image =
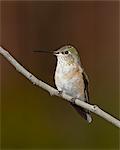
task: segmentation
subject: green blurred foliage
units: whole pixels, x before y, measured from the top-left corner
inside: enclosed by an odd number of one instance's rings
[[[103,2],[88,1],[72,2],[58,2],[24,1],[19,2],[1,1],[1,40],[2,46],[6,48],[17,60],[31,72],[39,78],[53,86],[54,86],[54,75],[56,60],[55,56],[44,54],[39,54],[33,53],[33,50],[54,50],[63,45],[70,43],[76,47],[80,54],[83,65],[90,79],[90,95],[92,104],[96,104],[114,116],[119,117],[118,65],[118,61],[119,57],[118,52],[119,44],[119,21],[118,2]],[[116,127],[99,117],[93,114],[93,122],[89,125],[77,114],[69,104],[69,103],[57,97],[52,97],[45,91],[33,85],[13,68],[5,59],[1,58],[2,69],[1,70],[1,117],[1,143],[2,149],[15,149],[19,148],[24,149],[72,149],[111,149],[115,150],[119,149],[119,131]]]

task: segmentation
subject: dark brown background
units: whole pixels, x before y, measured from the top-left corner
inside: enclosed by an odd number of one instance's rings
[[[69,43],[75,46],[79,50],[83,65],[90,79],[90,91],[91,103],[96,104],[105,110],[118,118],[119,112],[118,103],[119,105],[118,96],[118,55],[119,41],[118,36],[119,32],[119,2],[109,2],[105,1],[99,2],[80,2],[57,2],[53,1],[45,2],[38,1],[34,2],[29,2],[25,1],[21,2],[15,2],[1,1],[1,40],[2,46],[6,48],[19,62],[35,75],[44,81],[54,86],[54,82],[53,78],[55,69],[56,59],[54,56],[45,54],[37,54],[32,51],[35,50],[54,50],[61,46]],[[21,149],[30,148],[37,149],[48,148],[81,149],[118,149],[119,142],[118,139],[118,129],[114,126],[101,118],[93,114],[93,122],[89,125],[81,118],[79,116],[67,102],[57,97],[50,97],[48,93],[39,88],[34,86],[13,68],[5,59],[1,58],[2,67],[1,71],[1,98],[2,110],[1,128],[2,148],[23,148]]]

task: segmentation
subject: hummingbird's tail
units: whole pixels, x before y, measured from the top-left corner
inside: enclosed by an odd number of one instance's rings
[[[82,117],[86,120],[89,122],[87,123],[91,123],[92,119],[92,118],[89,111],[81,107],[71,103],[71,104],[75,109],[81,116]]]

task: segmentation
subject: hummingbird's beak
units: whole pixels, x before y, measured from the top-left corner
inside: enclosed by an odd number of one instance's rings
[[[55,52],[54,50],[53,55],[56,55],[56,51]]]
[[[57,50],[52,53],[56,56],[59,54],[59,51]]]
[[[40,50],[36,50],[32,52],[34,52],[45,53],[53,53],[53,51],[48,51]]]

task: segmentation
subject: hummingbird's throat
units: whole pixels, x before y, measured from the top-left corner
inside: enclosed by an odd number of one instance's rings
[[[63,56],[65,57],[59,56],[61,57],[57,56],[59,57],[56,59],[58,59],[58,63],[62,64],[63,66],[63,64],[66,65],[70,65],[75,63],[74,58],[72,57],[67,57]]]

